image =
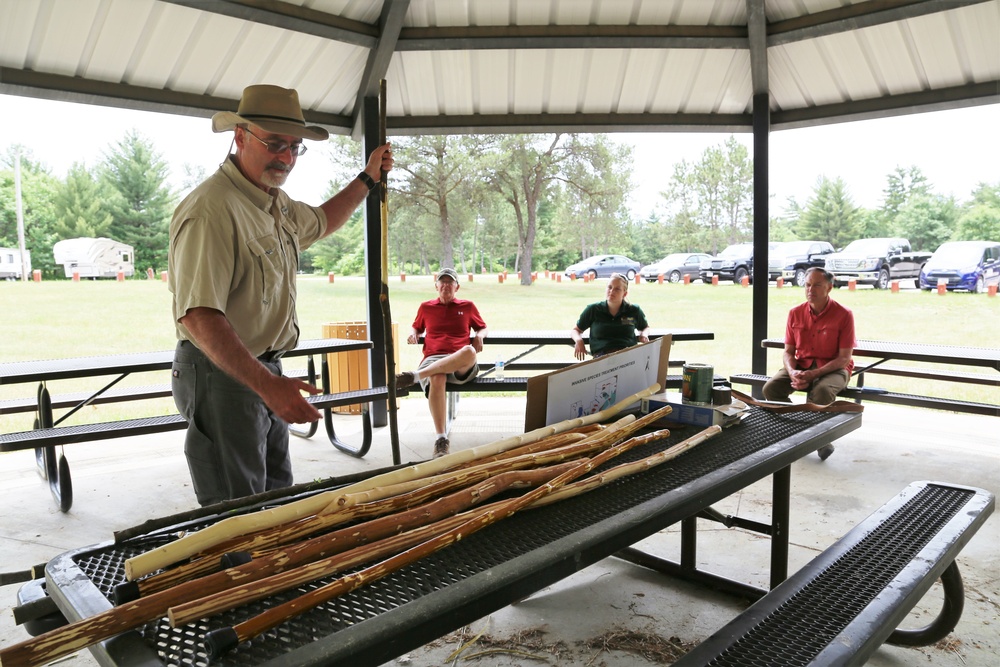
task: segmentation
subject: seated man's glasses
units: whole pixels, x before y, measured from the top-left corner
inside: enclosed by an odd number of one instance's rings
[[[301,141],[290,144],[283,140],[265,140],[260,138],[249,129],[245,127],[244,131],[264,145],[269,153],[276,154],[280,154],[286,151],[290,151],[293,156],[300,156],[306,152],[307,148]]]

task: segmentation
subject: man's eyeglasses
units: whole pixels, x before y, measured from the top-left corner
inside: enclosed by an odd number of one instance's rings
[[[269,153],[276,154],[280,154],[286,151],[290,151],[293,156],[300,156],[307,151],[307,146],[301,142],[297,142],[290,144],[283,140],[266,140],[262,139],[256,135],[248,128],[243,128],[245,132],[264,145]]]

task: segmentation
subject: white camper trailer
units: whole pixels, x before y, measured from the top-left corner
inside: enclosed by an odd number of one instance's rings
[[[21,250],[14,248],[0,248],[0,279],[13,280],[21,279],[22,275],[22,267]],[[30,278],[31,272],[30,251],[24,251],[25,259],[25,265],[24,269],[26,273],[25,279]]]
[[[120,271],[126,277],[131,277],[134,273],[134,247],[106,238],[83,238],[68,239],[57,242],[53,247],[55,262],[64,266],[65,276],[71,278],[76,273],[82,278],[115,278]]]

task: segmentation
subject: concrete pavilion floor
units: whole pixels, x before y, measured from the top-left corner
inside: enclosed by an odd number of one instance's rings
[[[531,597],[470,625],[463,636],[451,634],[387,664],[416,666],[462,664],[492,667],[543,664],[606,667],[661,664],[631,652],[601,648],[610,631],[628,630],[643,635],[647,647],[673,637],[690,644],[699,642],[743,609],[743,602],[671,580],[611,557]],[[866,409],[862,428],[838,441],[836,453],[824,463],[814,455],[793,465],[792,494],[791,570],[802,565],[914,480],[939,480],[986,488],[995,493],[1000,489],[1000,431],[997,419],[873,404]],[[72,446],[66,450],[74,478],[75,501],[70,513],[61,514],[35,472],[32,452],[4,453],[0,473],[3,520],[0,529],[0,572],[22,571],[67,550],[110,540],[114,531],[196,506],[182,452],[181,432]],[[868,664],[883,667],[918,665],[984,667],[1000,663],[1000,518],[993,516],[963,551],[959,561],[966,588],[966,610],[956,631],[936,647],[913,649],[883,646]],[[762,586],[766,584],[767,540],[737,530],[703,525],[698,552],[710,569]],[[462,397],[452,436],[453,450],[478,445],[522,430],[523,398]],[[388,429],[379,429],[370,455],[359,461],[333,450],[321,432],[309,440],[293,439],[294,467],[298,481],[380,468],[389,464]],[[404,461],[418,461],[430,455],[434,433],[422,398],[405,398],[398,413]],[[723,512],[763,519],[769,517],[769,484],[759,483],[717,506]],[[10,609],[15,603],[18,585],[0,586],[0,645],[7,646],[28,637],[14,622]],[[648,551],[676,558],[677,532],[673,527],[643,542]],[[461,655],[486,651],[486,638],[498,641],[497,650],[473,661],[448,661],[451,654],[482,631],[483,635]],[[338,415],[338,432],[346,439],[357,434],[359,418]],[[912,616],[910,626],[924,625],[940,604],[932,588],[921,620]],[[59,663],[63,665],[88,666],[98,664],[86,650]]]

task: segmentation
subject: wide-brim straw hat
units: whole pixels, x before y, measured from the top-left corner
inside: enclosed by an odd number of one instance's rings
[[[258,84],[248,86],[244,89],[237,112],[223,111],[212,116],[212,130],[217,133],[228,131],[241,124],[253,124],[271,133],[315,140],[326,140],[329,136],[328,131],[320,126],[306,126],[296,90],[283,88],[275,85]]]

